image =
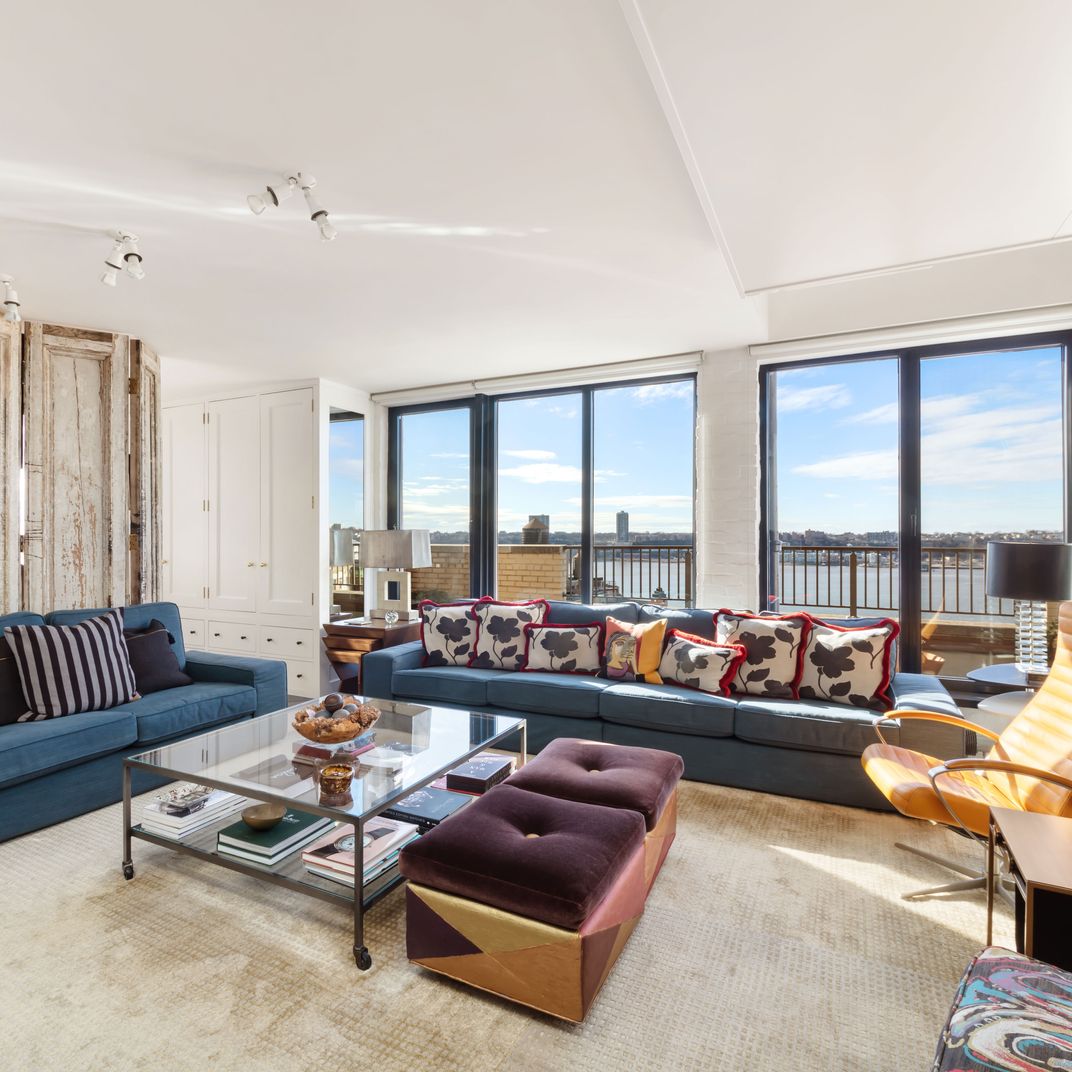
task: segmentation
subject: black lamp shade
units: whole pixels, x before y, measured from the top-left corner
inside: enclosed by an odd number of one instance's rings
[[[987,545],[987,577],[986,594],[993,597],[1038,602],[1047,602],[1072,599],[1072,543],[1027,543],[990,541]]]

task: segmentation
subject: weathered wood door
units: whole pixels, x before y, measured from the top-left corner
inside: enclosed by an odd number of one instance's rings
[[[26,453],[26,547],[23,600],[25,609],[43,612],[59,609],[123,605],[128,587],[128,504],[129,338],[125,335],[31,323],[28,327],[24,381]]]
[[[0,321],[0,560],[0,614],[12,613],[20,608],[20,506],[19,483],[21,463],[21,333],[18,325]]]
[[[155,352],[142,341],[133,339],[130,344],[130,474],[129,501],[130,515],[128,604],[149,602],[159,599],[161,571],[161,425],[160,362]]]

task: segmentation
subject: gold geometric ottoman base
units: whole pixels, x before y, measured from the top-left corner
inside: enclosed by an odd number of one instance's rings
[[[677,792],[675,788],[653,829],[646,833],[644,845],[645,851],[645,869],[646,893],[650,891],[660,871],[676,835],[677,815]]]
[[[648,883],[646,846],[640,847],[607,895],[575,932],[411,882],[407,889],[407,945],[409,960],[441,974],[565,1020],[581,1023],[643,912]]]

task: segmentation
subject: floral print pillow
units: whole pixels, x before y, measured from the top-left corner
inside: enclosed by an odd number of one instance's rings
[[[486,596],[472,606],[472,612],[478,626],[475,650],[469,666],[488,669],[519,670],[524,659],[525,647],[524,629],[527,624],[543,624],[549,611],[549,604],[544,599],[518,603],[498,602]]]
[[[525,627],[526,642],[525,659],[521,670],[596,675],[601,671],[603,648],[603,626],[600,622],[583,625],[529,625]]]
[[[823,700],[882,711],[891,710],[893,703],[889,690],[891,678],[891,649],[899,630],[898,624],[890,618],[877,625],[847,628],[814,621],[805,646],[802,675],[799,686],[799,694],[802,698]]]
[[[659,667],[659,674],[665,683],[680,685],[716,695],[729,696],[730,687],[747,655],[747,650],[741,645],[719,643],[672,629],[667,633],[667,640]]]
[[[803,613],[774,616],[760,616],[745,612],[737,612],[722,609],[715,616],[715,640],[722,644],[739,644],[745,648],[747,655],[732,686],[734,692],[771,698],[797,698],[804,649],[811,625],[810,617]]]
[[[421,639],[424,650],[423,666],[468,666],[475,647],[477,632],[477,622],[473,616],[471,603],[439,604],[430,600],[423,600],[417,605],[421,618]]]

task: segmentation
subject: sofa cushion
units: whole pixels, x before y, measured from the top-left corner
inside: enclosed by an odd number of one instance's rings
[[[738,694],[780,698],[796,697],[802,666],[803,651],[811,625],[810,617],[802,612],[778,616],[764,616],[722,609],[715,617],[715,638],[718,642],[743,645],[747,651],[746,661],[741,667],[732,687]]]
[[[587,919],[643,844],[645,829],[640,813],[554,798],[500,784],[457,815],[408,845],[401,854],[401,873],[410,881],[560,927],[576,929]]]
[[[173,648],[174,636],[158,619],[154,619],[145,629],[125,629],[124,633],[131,667],[134,673],[137,690],[143,696],[166,689],[193,684],[194,679],[181,670]]]
[[[394,671],[392,690],[395,696],[399,697],[478,706],[484,706],[487,702],[487,683],[505,675],[516,676],[507,671],[451,666],[430,666],[424,668]]]
[[[477,623],[472,614],[472,601],[443,604],[430,600],[421,600],[418,605],[421,623],[420,636],[424,652],[423,665],[428,666],[467,666],[475,650]]]
[[[6,626],[4,633],[18,668],[23,694],[30,712],[24,717],[34,720],[56,718],[89,711],[108,709],[129,701],[138,695],[123,631],[121,610],[114,608],[74,625]]]
[[[877,741],[874,725],[884,716],[873,711],[819,700],[769,700],[740,696],[737,706],[734,735],[740,739],[772,746],[859,756],[867,746]]]
[[[475,649],[469,665],[485,669],[516,671],[520,668],[525,656],[525,626],[531,623],[543,623],[550,607],[544,599],[512,603],[503,602],[484,597],[473,604],[471,612],[477,623]]]
[[[639,621],[643,623],[662,619],[666,621],[668,629],[677,629],[683,632],[706,639],[714,639],[715,632],[714,615],[711,611],[694,608],[670,608],[653,605],[644,605],[639,608]]]
[[[614,681],[629,681],[642,680],[657,684],[661,682],[659,667],[666,630],[666,621],[661,619],[645,623],[624,623],[608,615],[605,621],[604,652],[604,676]]]
[[[177,606],[170,602],[155,602],[122,607],[124,629],[137,630],[147,628],[154,619],[159,620],[171,634],[170,642],[180,668],[184,670],[186,658],[180,614]],[[91,617],[98,616],[107,612],[109,608],[70,610],[54,611],[47,615],[46,622],[50,625],[74,625]]]
[[[604,622],[608,616],[612,616],[620,621],[632,624],[638,621],[638,605],[632,601],[612,604],[588,604],[551,600],[549,604],[549,612],[545,621],[550,624],[571,625],[583,625],[595,622]]]
[[[3,637],[3,630],[6,626],[21,625],[45,625],[45,619],[40,615],[24,612],[17,612],[11,614],[0,616],[0,725],[15,723],[26,714],[28,709],[23,694],[17,664],[6,641]]]
[[[738,672],[747,655],[746,648],[736,644],[723,644],[671,629],[659,666],[660,682],[678,685],[714,695],[729,696]]]
[[[546,672],[576,674],[595,676],[601,672],[603,660],[603,639],[604,627],[601,622],[575,625],[529,624],[524,627],[525,637],[524,661],[520,669],[524,672]]]
[[[542,672],[524,672],[519,674],[503,673],[487,682],[487,700],[489,704],[520,711],[554,714],[578,718],[592,718],[598,714],[600,694],[612,684],[604,679],[579,675]]]
[[[250,715],[255,711],[257,702],[256,690],[250,686],[241,684],[201,682],[188,686],[160,691],[112,709],[121,712],[129,712],[135,719],[137,731],[136,740],[143,743],[150,743],[189,733],[243,715]]]
[[[737,703],[735,699],[712,695],[670,684],[624,683],[611,685],[600,697],[599,716],[604,721],[641,728],[707,737],[729,737],[734,735],[734,722]]]
[[[891,655],[893,642],[899,631],[898,623],[888,618],[881,625],[873,627],[847,627],[814,622],[807,638],[798,693],[801,698],[823,700],[881,711],[888,711],[892,705],[889,687],[892,672]]]
[[[683,773],[683,759],[675,753],[656,749],[615,745],[569,738],[558,738],[506,781],[509,786],[558,798],[638,811],[644,818],[647,831],[654,828]]]
[[[106,711],[79,713],[60,718],[0,727],[0,786],[24,780],[73,763],[78,763],[116,751],[134,743],[137,737],[137,726],[133,715],[120,707]]]

